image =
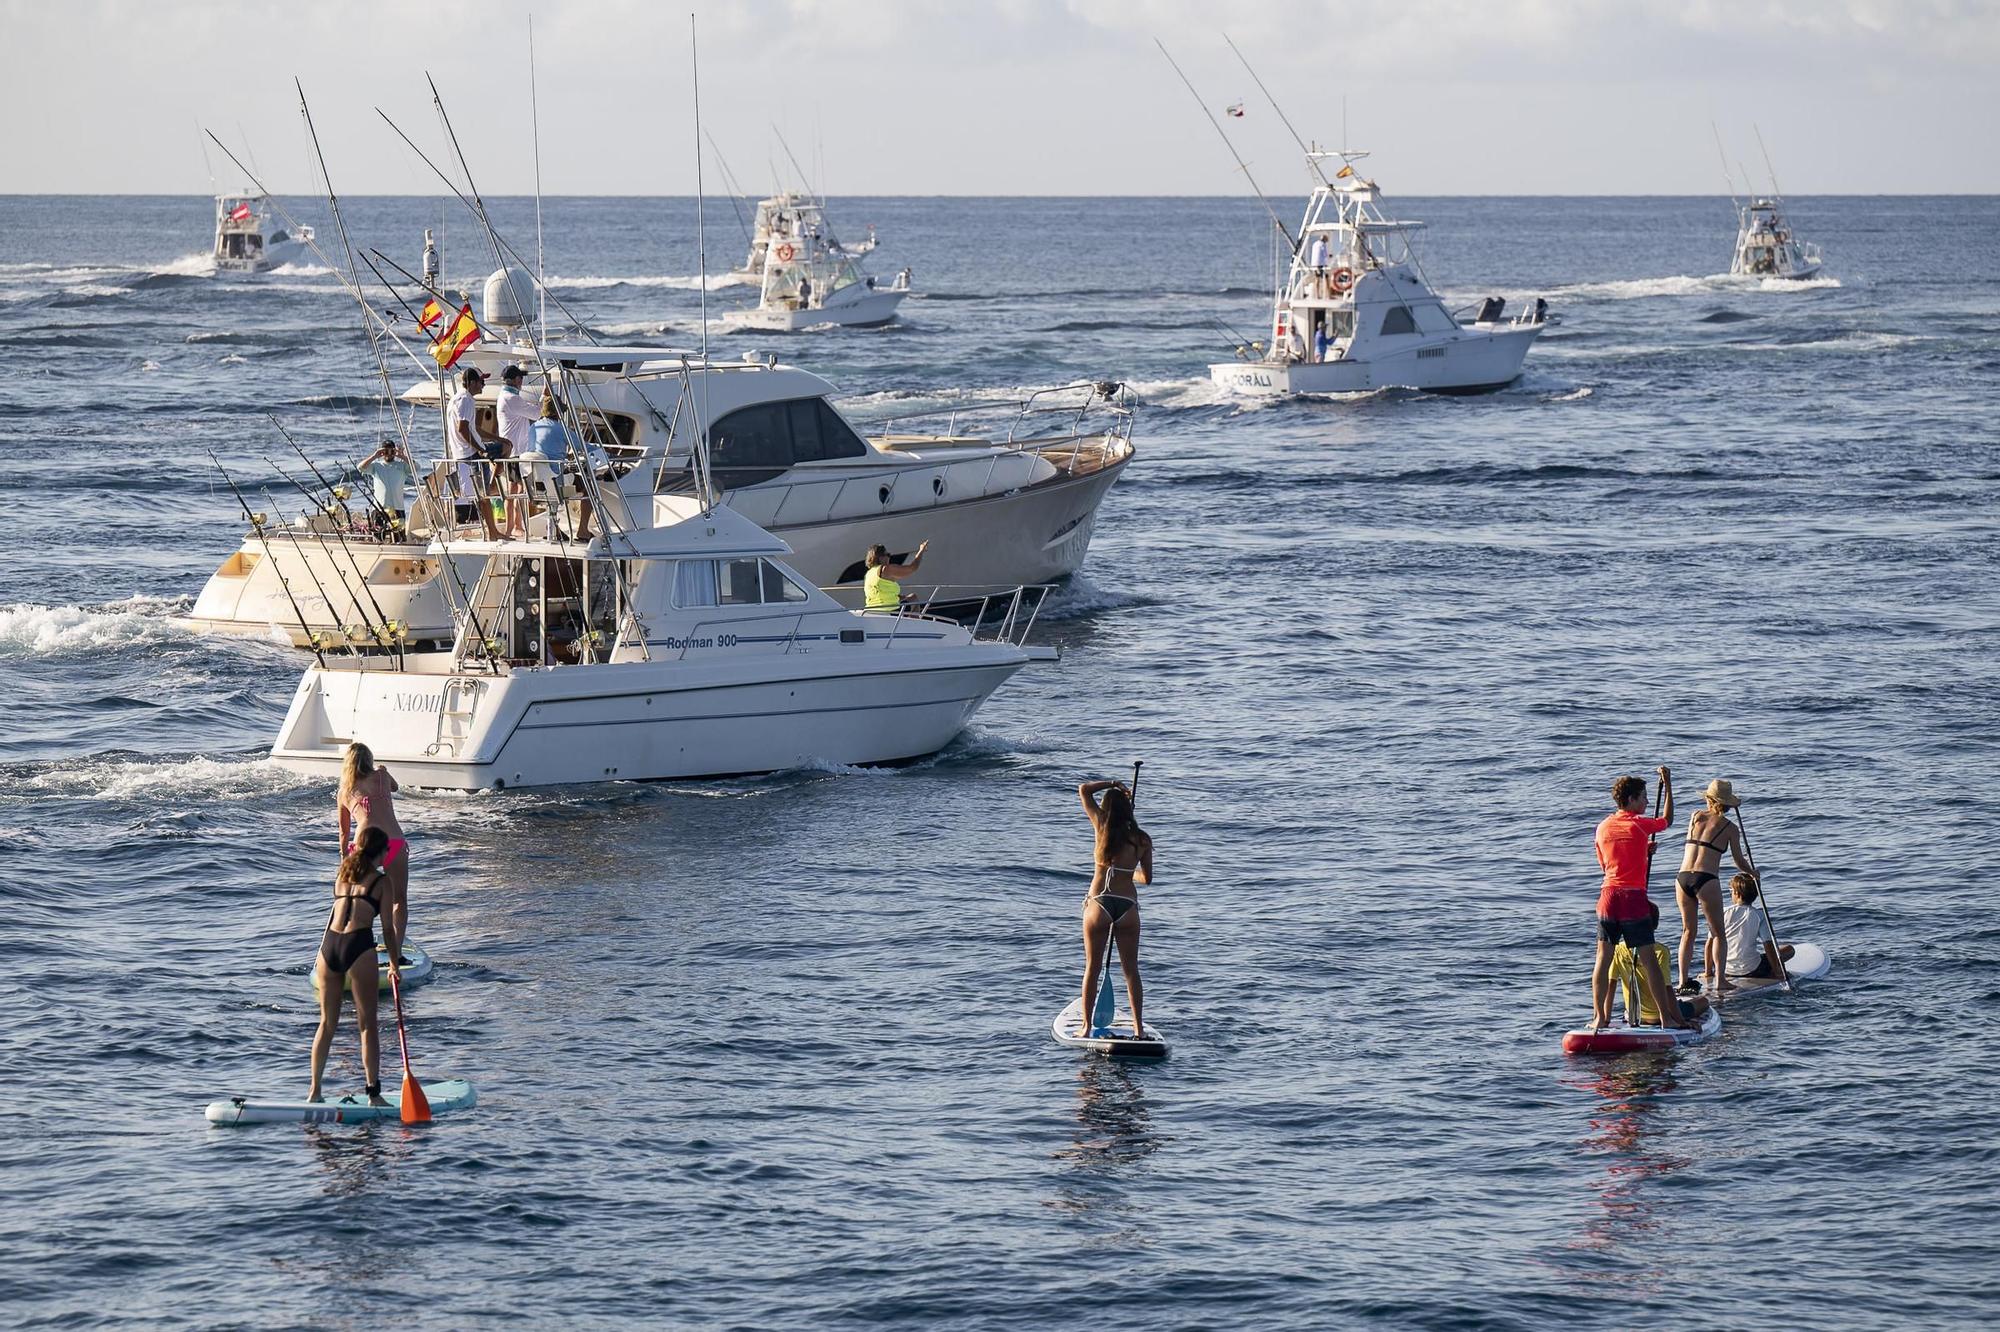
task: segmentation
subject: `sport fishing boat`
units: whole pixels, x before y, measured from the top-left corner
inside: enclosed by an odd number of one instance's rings
[[[1501,388],[1518,377],[1531,344],[1554,319],[1542,298],[1509,317],[1504,298],[1490,296],[1474,308],[1448,312],[1425,278],[1410,242],[1422,222],[1390,219],[1381,212],[1379,186],[1354,170],[1365,151],[1328,152],[1308,150],[1308,165],[1319,182],[1310,196],[1285,279],[1275,291],[1270,339],[1238,347],[1238,360],[1210,365],[1211,380],[1224,388],[1255,395],[1342,393],[1399,387],[1446,393],[1474,393]],[[1322,172],[1321,162],[1337,158],[1342,164],[1330,179]]]
[[[1816,244],[1799,241],[1782,213],[1782,200],[1773,196],[1754,198],[1747,204],[1738,206],[1739,228],[1730,269],[1731,276],[1800,280],[1816,276],[1822,269],[1821,251]]]
[[[776,195],[760,200],[756,206],[748,254],[744,265],[731,271],[718,280],[717,285],[761,285],[773,237],[796,238],[817,226],[824,236],[824,205],[818,198],[802,192],[783,191]],[[854,245],[844,245],[828,240],[835,250],[852,258],[860,258],[877,247],[876,229],[870,224],[865,241]],[[803,218],[801,214],[808,211],[811,217]]]
[[[823,204],[810,196],[786,194],[760,201],[750,254],[759,291],[759,302],[741,317],[742,325],[788,332],[824,325],[874,327],[889,323],[911,290],[907,268],[886,286],[864,272],[858,260],[876,246],[873,230],[864,244],[850,248],[838,242],[825,219]]]
[[[1042,592],[1019,587],[968,625],[904,611],[861,613],[845,609],[785,564],[787,544],[729,508],[685,494],[650,496],[650,524],[575,543],[548,529],[523,541],[451,543],[450,555],[480,559],[447,650],[386,655],[325,653],[305,671],[270,753],[279,766],[330,775],[350,742],[359,739],[416,786],[467,790],[602,781],[717,776],[775,771],[817,762],[861,765],[916,759],[945,747],[993,691],[1029,662],[1055,659],[1055,649],[1025,646]]]
[[[939,609],[963,606],[1017,585],[1054,582],[1075,573],[1087,555],[1099,506],[1133,456],[1134,399],[1119,383],[1081,383],[1036,391],[1021,400],[915,412],[873,421],[869,438],[830,401],[835,387],[816,375],[753,353],[724,360],[653,347],[542,346],[495,338],[470,347],[463,362],[486,370],[490,384],[478,397],[482,426],[495,430],[498,373],[506,364],[524,365],[529,398],[539,400],[547,363],[558,377],[557,393],[576,408],[584,439],[605,458],[597,485],[621,522],[645,525],[653,495],[685,493],[693,486],[695,442],[704,442],[723,502],[790,543],[796,570],[843,601],[859,604],[866,550],[877,543],[900,555],[930,542],[920,570],[903,587]],[[447,585],[471,575],[431,549],[435,538],[453,536],[451,465],[439,462],[422,481],[404,529],[395,528],[350,486],[324,493],[289,522],[256,513],[238,549],[209,577],[188,619],[199,630],[284,639],[309,647],[314,637],[381,647],[365,625],[391,623],[409,645],[434,645],[453,636]],[[448,385],[426,378],[402,396],[437,425],[440,455]],[[496,331],[520,327],[504,301],[487,301],[488,322]]]
[[[216,227],[212,258],[218,271],[255,273],[303,258],[316,235],[311,227],[302,225],[293,233],[280,226],[273,227],[267,195],[245,193],[216,195]]]

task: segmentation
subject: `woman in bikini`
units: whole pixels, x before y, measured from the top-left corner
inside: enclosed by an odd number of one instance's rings
[[[391,838],[378,827],[364,828],[353,851],[342,861],[333,890],[333,901],[315,967],[321,1015],[312,1044],[309,1101],[320,1102],[322,1075],[347,990],[353,993],[369,1104],[387,1104],[380,1095],[379,1044],[376,1016],[379,979],[374,923],[380,919],[393,973],[401,941],[385,909],[388,901],[389,862],[402,858],[404,840]]]
[[[1681,994],[1697,994],[1702,986],[1689,973],[1699,915],[1706,915],[1710,932],[1703,951],[1705,973],[1719,994],[1737,988],[1728,982],[1725,967],[1727,940],[1723,896],[1718,872],[1725,849],[1739,870],[1755,874],[1739,829],[1727,815],[1741,803],[1727,779],[1714,779],[1704,791],[1704,807],[1692,814],[1685,839],[1683,864],[1676,878],[1676,893],[1683,925],[1678,952]]]
[[[1082,926],[1086,955],[1082,995],[1084,1026],[1088,1028],[1094,998],[1110,945],[1115,940],[1126,983],[1135,1038],[1145,1038],[1142,1017],[1143,997],[1138,965],[1140,925],[1136,885],[1152,883],[1152,839],[1136,823],[1130,791],[1117,781],[1092,781],[1078,787],[1080,800],[1095,829],[1094,873],[1083,905]]]
[[[360,835],[370,828],[378,828],[405,848],[389,867],[388,895],[389,911],[396,937],[400,941],[407,933],[408,850],[395,812],[393,794],[401,788],[386,768],[375,766],[369,746],[354,741],[345,753],[337,796],[337,815],[342,855],[347,856]]]

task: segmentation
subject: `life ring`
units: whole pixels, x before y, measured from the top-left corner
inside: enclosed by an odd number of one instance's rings
[[[776,256],[780,262],[788,263],[792,261],[797,253],[795,247],[789,243],[784,243],[777,247]]]
[[[1356,277],[1352,268],[1342,267],[1333,271],[1329,276],[1328,281],[1330,289],[1336,294],[1345,294],[1353,287]]]

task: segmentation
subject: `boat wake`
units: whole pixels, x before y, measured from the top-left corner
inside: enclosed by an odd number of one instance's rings
[[[0,657],[58,657],[92,655],[105,649],[191,639],[192,632],[178,624],[173,617],[186,614],[193,604],[189,598],[134,598],[95,606],[45,606],[22,603],[0,606]]]
[[[1548,294],[1552,300],[1563,298],[1620,300],[1683,296],[1703,296],[1734,292],[1761,292],[1778,293],[1838,288],[1843,285],[1838,278],[1824,276],[1802,279],[1738,276],[1723,273],[1704,276],[1683,275],[1577,284],[1553,288]]]
[[[1050,595],[1048,602],[1037,617],[1038,622],[1063,622],[1107,611],[1125,609],[1150,604],[1148,599],[1136,594],[1103,588],[1094,583],[1087,574],[1077,573]]]
[[[580,290],[604,289],[622,286],[695,291],[706,287],[710,292],[731,285],[725,275],[710,275],[705,279],[695,275],[647,275],[566,277],[551,275],[546,279],[548,286]]]
[[[151,759],[120,756],[66,759],[58,763],[28,763],[0,768],[0,796],[57,795],[75,798],[109,800],[156,799],[163,797],[198,797],[212,801],[227,801],[325,785],[324,780],[286,770],[265,757],[221,759],[199,756],[177,759]]]

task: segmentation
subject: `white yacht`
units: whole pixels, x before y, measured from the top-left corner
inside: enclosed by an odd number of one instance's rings
[[[930,542],[920,572],[905,583],[906,591],[940,607],[964,604],[1017,585],[1053,582],[1076,572],[1087,554],[1099,506],[1132,457],[1133,399],[1118,383],[1085,383],[1038,391],[1024,400],[880,421],[869,439],[828,400],[836,391],[825,379],[752,353],[730,361],[648,347],[543,346],[540,350],[593,443],[612,461],[598,487],[622,524],[646,525],[654,495],[685,494],[694,487],[694,444],[705,441],[716,486],[729,506],[790,543],[794,567],[812,583],[858,605],[865,550],[878,542],[900,556]],[[294,519],[269,516],[283,506],[267,491],[242,542],[204,586],[188,618],[195,629],[312,643],[314,636],[375,646],[386,622],[410,645],[437,644],[451,637],[450,583],[472,576],[432,548],[433,538],[452,535],[448,502],[450,468],[433,467],[402,531],[372,514],[362,486],[343,487]],[[478,343],[463,360],[489,372],[479,409],[490,429],[500,368],[516,362],[528,369],[527,393],[538,400],[544,375],[527,343]],[[413,440],[441,439],[449,386],[424,379],[402,396],[433,424],[412,429]],[[569,531],[580,517],[572,499]]]
[[[911,290],[907,268],[888,284],[880,284],[857,262],[877,245],[872,227],[865,243],[847,247],[835,238],[818,198],[789,192],[760,201],[746,268],[732,271],[731,280],[747,280],[759,288],[758,303],[738,317],[742,326],[792,331],[823,325],[873,327],[889,323]]]
[[[1421,222],[1389,219],[1382,212],[1379,186],[1355,171],[1364,151],[1309,151],[1307,160],[1318,183],[1309,199],[1286,277],[1275,294],[1269,341],[1238,348],[1238,360],[1210,365],[1212,381],[1230,390],[1257,395],[1344,393],[1395,387],[1466,394],[1500,388],[1518,378],[1530,346],[1552,319],[1542,298],[1509,318],[1503,298],[1489,297],[1475,311],[1448,312],[1421,272],[1410,241]],[[1330,178],[1321,169],[1328,159],[1342,163]]]
[[[1773,196],[1754,198],[1747,204],[1738,206],[1739,228],[1730,269],[1731,276],[1801,280],[1815,276],[1823,268],[1819,246],[1798,239],[1783,214],[1781,198]]]
[[[328,652],[304,672],[270,755],[286,768],[330,775],[350,741],[362,740],[408,784],[463,790],[601,781],[716,776],[774,771],[812,763],[875,764],[918,758],[945,747],[992,692],[1029,661],[1054,659],[1055,649],[1024,646],[1038,603],[1034,589],[1017,589],[970,626],[900,611],[864,614],[845,609],[783,563],[787,545],[731,509],[684,495],[651,496],[649,525],[577,545],[545,530],[524,541],[451,543],[450,556],[482,562],[457,613],[457,632],[448,650],[390,655]]]
[[[281,225],[274,226],[267,197],[259,193],[222,194],[215,197],[216,226],[212,257],[218,272],[261,272],[304,258],[315,235],[312,227],[301,225],[295,234]]]

